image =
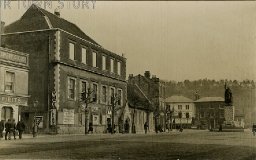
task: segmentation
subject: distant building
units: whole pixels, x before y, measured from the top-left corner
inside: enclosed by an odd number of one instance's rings
[[[195,101],[194,100],[196,111],[196,121],[199,129],[209,129],[218,128],[221,123],[222,125],[225,120],[225,116],[224,109],[225,105],[224,98],[220,97],[203,97],[199,99]]]
[[[165,81],[160,80],[160,79],[153,75],[152,78],[149,71],[145,71],[144,75],[140,75],[140,74],[136,76],[130,75],[129,78],[129,83],[137,84],[141,90],[145,95],[152,103],[154,107],[154,121],[155,127],[162,128],[160,129],[165,130],[165,104],[164,102],[165,98],[165,94],[166,90]]]
[[[42,129],[44,131],[57,129],[57,133],[85,133],[85,113],[83,105],[81,102],[81,92],[88,92],[88,87],[94,92],[90,95],[92,103],[89,104],[89,118],[93,128],[93,132],[106,132],[108,126],[111,121],[111,114],[115,114],[115,124],[118,132],[118,127],[123,125],[122,123],[125,115],[127,99],[126,64],[126,58],[105,49],[81,30],[78,26],[60,17],[60,13],[53,14],[33,4],[23,15],[20,19],[5,27],[5,33],[2,37],[3,43],[18,51],[23,51],[29,53],[31,59],[29,63],[31,68],[29,76],[29,93],[31,97],[29,100],[25,115],[29,116],[31,122],[27,125],[32,125],[34,113],[30,112],[35,110],[33,103],[37,101],[36,109],[38,116],[42,116]],[[111,106],[111,98],[114,94],[120,97],[115,108],[120,108],[114,113],[112,113]]]
[[[193,100],[183,96],[177,95],[173,95],[173,96],[166,98],[165,101],[166,108],[168,108],[168,110],[172,111],[171,119],[170,117],[167,117],[168,121],[170,118],[170,120],[171,125],[174,121],[176,123],[172,125],[179,126],[181,125],[184,128],[190,128],[195,117],[195,109],[194,102]]]
[[[12,119],[14,118],[17,122],[24,113],[23,110],[28,104],[28,100],[29,96],[28,93],[28,87],[29,65],[29,55],[24,53],[5,48],[0,47],[0,119],[5,121],[5,123],[8,119]],[[28,115],[23,115],[28,119]]]

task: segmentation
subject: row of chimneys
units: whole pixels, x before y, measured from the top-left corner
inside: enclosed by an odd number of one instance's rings
[[[144,76],[149,79],[151,79],[151,76],[150,71],[145,71]],[[156,77],[156,75],[152,75],[152,80],[157,81],[159,81],[159,78]],[[129,79],[133,78],[133,74],[129,74]]]

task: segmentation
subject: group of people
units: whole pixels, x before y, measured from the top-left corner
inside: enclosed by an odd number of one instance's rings
[[[10,141],[11,139],[11,135],[12,133],[15,140],[16,138],[16,130],[17,130],[19,135],[19,139],[22,139],[22,135],[25,129],[25,125],[23,121],[18,121],[17,125],[16,126],[15,119],[8,119],[8,120],[6,123],[4,120],[0,121],[0,138],[3,138],[3,132],[5,129],[5,140],[9,139]]]

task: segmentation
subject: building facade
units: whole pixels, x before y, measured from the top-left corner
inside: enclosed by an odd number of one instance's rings
[[[178,95],[174,95],[165,99],[165,103],[167,110],[172,112],[172,115],[168,116],[166,118],[169,123],[167,123],[173,125],[173,128],[178,128],[178,126],[181,126],[183,128],[191,128],[192,125],[195,117],[195,109],[194,102],[193,100],[183,96]],[[169,125],[167,128],[170,127]]]
[[[152,102],[154,118],[154,122],[155,128],[161,128],[161,130],[165,130],[165,102],[164,104],[165,96],[165,90],[166,92],[165,82],[154,76],[151,77],[151,75],[149,71],[147,71],[143,74],[145,75],[140,75],[140,74],[136,76],[130,75],[129,78],[129,83],[131,83],[136,84],[148,99]]]
[[[224,98],[220,97],[204,97],[195,101],[196,115],[196,123],[199,129],[210,129],[219,128],[219,126],[223,124],[225,120],[225,105]]]
[[[23,110],[28,104],[28,97],[29,99],[28,91],[28,87],[29,65],[29,58],[28,54],[23,53],[5,48],[0,47],[0,119],[6,122],[9,119],[15,119],[16,123],[20,118]]]
[[[29,53],[31,58],[30,64],[31,68],[31,72],[29,78],[29,92],[31,96],[26,109],[28,115],[33,110],[34,102],[38,102],[36,106],[37,114],[42,116],[42,130],[47,131],[53,131],[55,128],[57,133],[81,133],[85,132],[85,106],[81,99],[81,93],[92,91],[89,95],[91,100],[88,105],[89,119],[90,123],[93,127],[93,132],[101,133],[106,131],[108,125],[111,121],[112,109],[111,111],[112,104],[111,97],[115,96],[119,97],[115,107],[120,109],[115,111],[115,123],[117,127],[122,126],[121,122],[126,114],[126,97],[127,92],[126,73],[126,58],[105,49],[87,35],[79,28],[74,24],[67,21],[60,17],[59,13],[53,14],[33,4],[19,20],[5,27],[5,33],[2,37],[2,42],[12,48]]]
[[[131,116],[131,121],[128,121],[131,127],[130,129],[132,133],[137,133],[146,131],[145,130],[144,125],[147,124],[148,126],[147,130],[150,132],[153,132],[155,128],[154,121],[154,116],[153,114],[154,110],[153,105],[151,101],[145,94],[142,90],[136,83],[133,79],[129,79],[128,81],[127,92],[128,105],[129,105]]]

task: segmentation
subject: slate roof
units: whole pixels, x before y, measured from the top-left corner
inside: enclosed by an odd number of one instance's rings
[[[192,102],[190,103],[195,102],[193,100],[183,96],[175,95],[170,97],[169,97],[165,99],[165,102],[176,103],[183,103]]]
[[[34,4],[24,13],[24,14],[20,19],[9,25],[5,27],[5,33],[18,32],[30,31],[32,30],[47,29],[58,28],[68,32],[72,34],[88,41],[94,44],[99,45],[99,44],[87,35],[76,25],[62,18],[39,7]]]
[[[203,97],[199,99],[194,102],[224,102],[224,98],[220,97]]]

